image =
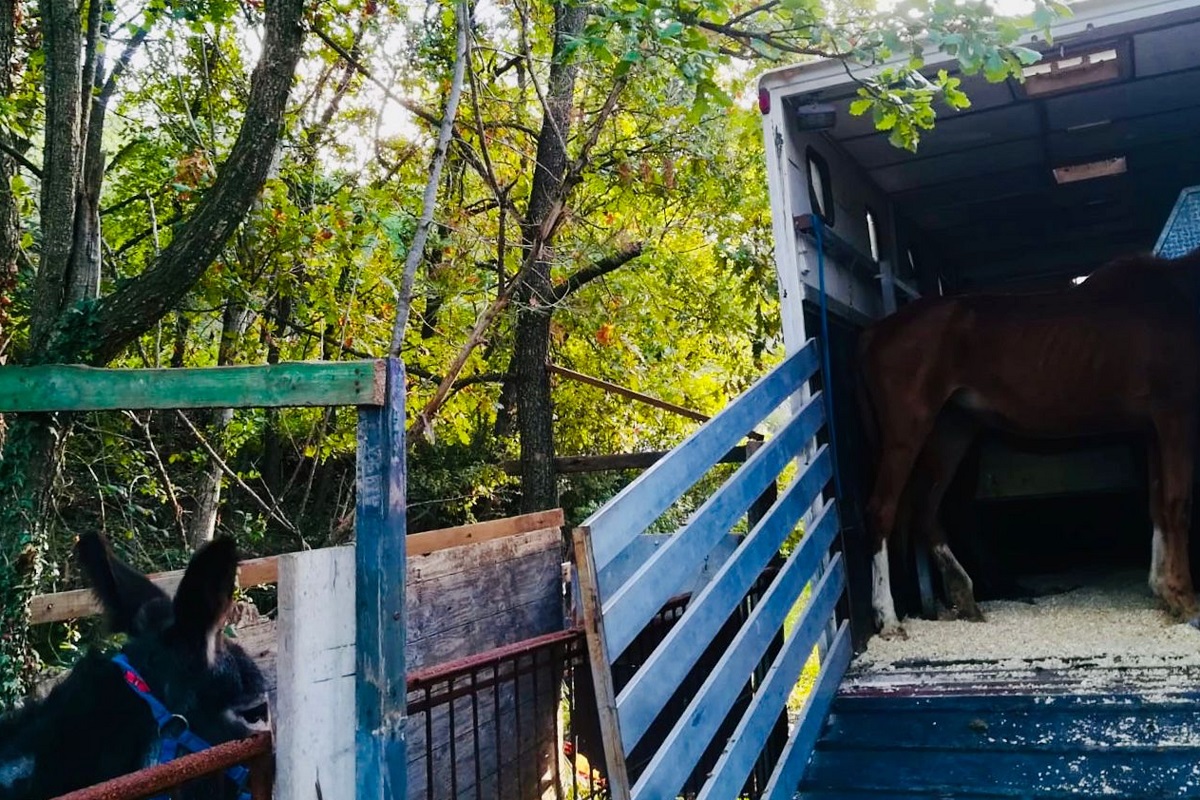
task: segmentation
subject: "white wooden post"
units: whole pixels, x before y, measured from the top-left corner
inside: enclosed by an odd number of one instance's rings
[[[355,548],[337,547],[289,554],[279,558],[278,608],[277,691],[275,722],[276,770],[275,800],[331,800],[356,796],[355,737],[355,665],[356,619]]]

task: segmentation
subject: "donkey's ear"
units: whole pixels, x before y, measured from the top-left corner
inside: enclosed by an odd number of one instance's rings
[[[238,556],[235,543],[231,538],[221,537],[202,547],[193,557],[180,584],[174,599],[175,628],[187,639],[203,646],[210,659],[219,632],[232,603],[237,574]]]
[[[88,533],[80,537],[76,546],[76,555],[89,580],[93,592],[101,604],[110,627],[115,633],[138,634],[158,616],[152,610],[156,604],[164,610],[169,609],[169,597],[143,575],[122,562],[113,554],[107,541],[100,534]]]

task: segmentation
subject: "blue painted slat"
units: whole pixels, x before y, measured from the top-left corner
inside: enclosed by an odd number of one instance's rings
[[[675,534],[643,534],[638,535],[631,544],[614,559],[598,576],[598,581],[601,597],[609,596],[626,581],[661,546]],[[741,537],[730,534],[722,538],[697,569],[696,573],[689,578],[689,584],[706,579],[716,572],[741,541]]]
[[[653,553],[624,585],[602,601],[610,662],[617,658],[668,600],[687,587],[689,577],[698,570],[700,562],[778,476],[781,470],[799,454],[820,428],[824,420],[824,402],[818,391],[777,434],[751,456],[694,514],[686,525]]]
[[[705,589],[694,597],[683,615],[618,696],[617,705],[621,721],[621,733],[626,752],[630,752],[648,729],[675,687],[679,685],[753,583],[831,477],[833,460],[823,445],[817,457],[800,477],[791,484]],[[801,541],[796,558],[801,559],[800,572],[805,575],[814,573],[839,530],[835,503],[825,507]]]
[[[841,586],[834,591],[828,604],[820,606],[812,602],[805,608],[800,619],[756,690],[751,702],[696,800],[720,800],[737,797],[782,712],[807,660],[812,654],[817,641],[834,617],[836,601],[844,589],[844,570],[838,570]]]
[[[708,746],[735,701],[741,687],[745,684],[811,576],[797,570],[799,562],[794,552],[700,688],[632,789],[633,800],[660,800],[673,797]],[[811,606],[833,608],[844,580],[841,557],[838,553],[813,591],[810,602]]]
[[[601,597],[608,597],[631,577],[644,562],[674,535],[673,533],[640,533],[631,540],[628,545],[609,562],[604,568],[599,570],[597,578]]]
[[[597,567],[601,570],[638,534],[643,531],[780,403],[799,389],[817,370],[819,359],[815,341],[810,340],[802,349],[785,360],[667,455],[654,464],[583,523],[590,531]]]
[[[376,800],[406,796],[406,764],[404,739],[406,691],[405,644],[405,454],[404,369],[399,359],[387,360],[387,403],[381,408],[360,408],[357,435],[356,580],[356,720],[357,800]]]
[[[1200,730],[1200,708],[1194,705],[1188,709],[1147,707],[1133,708],[1105,708],[1077,706],[1066,712],[1043,702],[1040,708],[1019,712],[958,710],[951,707],[928,710],[914,705],[909,709],[887,708],[874,713],[841,713],[836,702],[823,741],[823,748],[847,749],[892,747],[910,750],[917,758],[922,750],[954,748],[994,751],[1030,750],[1065,753],[1096,747],[1119,748],[1127,752],[1164,747],[1196,746],[1196,731]],[[1103,696],[1112,704],[1114,696]]]
[[[851,646],[848,622],[843,621],[821,668],[817,681],[805,703],[762,795],[767,800],[792,800],[801,781],[837,690],[851,657]],[[866,767],[869,762],[865,762],[858,769]]]
[[[986,752],[951,749],[923,751],[919,756],[911,751],[888,748],[829,752],[818,749],[803,779],[802,788],[889,792],[920,787],[927,798],[958,798],[985,789],[990,793],[1013,798],[1047,800],[1054,798],[1097,798],[1109,796],[1123,800],[1149,800],[1153,798],[1197,798],[1197,778],[1200,748],[1155,748],[1133,754],[1119,749],[1099,748],[1067,754],[1039,752]]]

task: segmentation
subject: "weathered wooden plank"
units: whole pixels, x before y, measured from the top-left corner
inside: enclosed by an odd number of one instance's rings
[[[760,683],[750,704],[696,800],[720,800],[737,796],[754,766],[781,714],[806,662],[835,612],[836,604],[845,588],[845,570],[837,569],[835,577],[828,571],[824,580],[834,579],[836,587],[826,592],[817,591],[803,611],[800,619]]]
[[[545,529],[560,529],[564,523],[563,509],[554,509],[478,523],[411,534],[406,537],[407,552],[410,557],[426,554],[452,547],[467,545]]]
[[[745,464],[705,501],[683,528],[651,555],[626,583],[604,600],[604,613],[610,661],[615,659],[634,639],[668,599],[686,588],[692,575],[698,572],[701,560],[745,513],[788,463],[802,452],[804,447],[820,428],[824,420],[824,397],[818,391],[785,425],[775,436],[748,458]]]
[[[364,800],[384,800],[405,795],[404,711],[406,670],[405,657],[405,590],[406,568],[405,537],[405,384],[403,368],[398,359],[387,360],[387,401],[382,408],[359,408],[356,478],[357,488],[355,565],[357,630],[355,707],[357,714],[356,748],[357,780],[354,794],[332,794]]]
[[[544,529],[510,536],[473,545],[466,545],[417,556],[411,559],[408,566],[408,579],[414,586],[425,583],[442,583],[457,575],[467,575],[489,564],[496,564],[523,558],[533,553],[553,551],[561,555],[562,547],[560,535],[557,529]]]
[[[470,571],[451,574],[440,580],[429,580],[413,585],[406,591],[408,611],[408,641],[414,641],[453,628],[467,621],[532,602],[548,600],[551,608],[561,609],[561,556],[556,532],[550,531],[552,549],[541,549],[510,560],[483,563]]]
[[[621,692],[617,699],[625,748],[628,752],[639,742],[671,695],[672,689],[680,684],[781,545],[831,475],[831,458],[823,452],[800,479],[794,481],[781,499],[747,537],[739,549],[708,586],[693,598],[684,614]],[[834,504],[828,504],[800,543],[795,557],[801,561],[800,574],[812,574],[819,565],[838,531],[838,518]]]
[[[34,596],[31,602],[31,624],[37,624],[65,621],[99,614],[103,610],[89,588]],[[238,572],[239,584],[243,589],[276,582],[278,573],[276,556],[241,561]],[[167,572],[149,574],[148,578],[170,595],[174,596],[185,570],[176,570]]]
[[[435,635],[408,642],[407,656],[411,670],[425,669],[484,651],[516,643],[525,639],[560,631],[563,627],[562,614],[557,606],[550,606],[541,599],[523,605],[495,612],[483,610],[479,616],[453,628],[445,629]]]
[[[297,362],[266,365],[165,369],[105,369],[74,365],[0,366],[0,412],[34,412],[212,408],[246,408],[350,405],[379,406],[384,402],[385,361]]]
[[[354,549],[345,547],[291,554],[280,559],[279,607],[277,659],[278,673],[276,715],[276,800],[312,800],[317,785],[322,797],[354,797],[356,781],[354,704],[355,700],[355,584]]]
[[[615,694],[605,637],[605,629],[597,576],[597,567],[592,550],[592,538],[588,528],[575,528],[573,535],[589,657],[609,783],[610,797],[614,800],[630,800],[630,789],[617,711]]]
[[[742,438],[816,371],[819,362],[815,342],[811,342],[777,366],[665,457],[658,461],[584,522],[583,526],[589,530],[595,551],[597,568],[602,568],[638,534],[642,532]]]
[[[851,641],[848,621],[843,621],[821,666],[818,678],[803,707],[762,795],[769,800],[793,800],[827,716],[839,683],[849,663],[851,655]],[[859,762],[858,774],[862,772],[861,765],[868,762]],[[877,768],[877,764],[871,764],[871,769]]]
[[[788,560],[732,641],[653,757],[633,788],[632,796],[644,800],[673,797],[712,740],[743,686],[760,660],[811,576],[798,570],[803,565],[796,551]],[[813,593],[812,605],[817,606],[835,601],[843,580],[840,553],[834,559]]]

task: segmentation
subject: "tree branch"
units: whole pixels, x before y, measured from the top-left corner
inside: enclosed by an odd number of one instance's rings
[[[638,242],[632,245],[627,246],[612,255],[598,261],[572,275],[566,280],[556,285],[553,291],[552,299],[556,303],[560,302],[573,293],[591,281],[610,273],[642,254],[644,250],[644,242]]]
[[[219,466],[222,471],[229,477],[245,492],[273,519],[287,530],[303,539],[298,528],[279,511],[277,501],[273,506],[267,503],[247,484],[229,466],[182,410],[175,410],[177,414],[208,454]]]
[[[266,179],[280,137],[285,109],[302,44],[303,0],[267,0],[263,52],[253,74],[248,104],[239,134],[212,187],[204,195],[193,215],[146,271],[99,301],[87,322],[94,333],[92,350],[83,354],[91,364],[106,364],[134,339],[150,328],[191,289],[219,254],[248,211]],[[59,343],[70,339],[72,330],[59,332]]]
[[[422,203],[422,212],[406,257],[400,284],[395,300],[397,312],[389,353],[397,358],[402,347],[411,309],[416,270],[421,260],[432,222],[437,198],[437,192],[453,131],[463,87],[469,46],[470,10],[467,0],[456,2],[458,33],[453,77],[442,120]]]
[[[311,29],[321,40],[357,71],[374,84],[383,92],[385,96],[431,125],[437,126],[442,121],[439,117],[409,100],[400,97],[394,93],[356,58],[333,39],[320,27],[314,24]]]
[[[0,138],[0,150],[10,157],[22,167],[28,171],[40,180],[43,180],[43,173],[41,169],[31,161],[19,150],[11,146],[2,138]]]

